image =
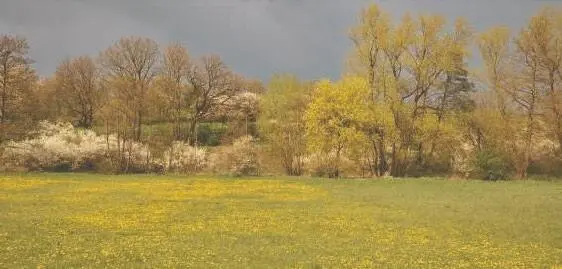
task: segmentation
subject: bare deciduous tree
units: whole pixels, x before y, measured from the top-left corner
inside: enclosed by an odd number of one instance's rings
[[[133,136],[135,140],[141,140],[141,129],[146,108],[145,100],[146,94],[156,74],[156,66],[158,62],[159,51],[157,43],[151,39],[138,37],[125,37],[102,53],[101,58],[101,62],[108,75],[110,80],[119,80],[120,87],[114,88],[114,97],[121,99],[123,105],[132,113],[129,117],[133,124]]]
[[[77,120],[76,126],[87,128],[91,128],[94,123],[94,116],[102,105],[103,91],[100,76],[100,71],[96,64],[91,58],[86,56],[64,61],[59,66],[55,74],[55,82],[56,92],[58,96],[57,100],[60,102],[61,106],[69,116]]]
[[[15,123],[19,119],[25,118],[25,116],[20,115],[23,107],[22,103],[31,90],[36,79],[35,73],[31,66],[31,61],[28,57],[29,46],[26,39],[14,36],[5,35],[0,37],[0,142],[4,140],[8,134],[9,130]]]
[[[162,66],[161,73],[157,80],[157,94],[163,105],[173,124],[173,135],[175,140],[180,140],[185,139],[182,125],[187,119],[189,113],[191,88],[188,80],[191,67],[191,63],[187,49],[179,44],[169,46],[165,49],[162,61]]]
[[[197,124],[203,119],[212,114],[215,110],[219,109],[227,103],[233,96],[242,91],[243,80],[231,72],[218,56],[205,56],[197,64],[193,65],[189,73],[189,79],[190,83],[193,88],[192,99],[192,107],[191,120],[189,128],[187,141],[192,144],[195,142]]]

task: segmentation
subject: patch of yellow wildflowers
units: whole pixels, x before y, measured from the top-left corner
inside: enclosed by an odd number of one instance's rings
[[[257,180],[230,182],[208,179],[210,180],[199,180],[189,184],[174,184],[166,181],[162,182],[146,183],[151,185],[141,187],[136,190],[152,195],[172,200],[203,199],[226,197],[244,197],[262,199],[285,201],[303,201],[321,198],[327,194],[326,191],[303,184],[291,183],[268,180]]]
[[[36,179],[27,179],[8,177],[1,177],[0,180],[0,190],[11,191],[17,191],[24,190],[36,187],[44,186],[45,185],[55,183],[53,182]]]

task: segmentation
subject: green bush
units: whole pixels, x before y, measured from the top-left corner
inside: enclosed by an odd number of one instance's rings
[[[486,180],[503,180],[507,179],[510,175],[511,167],[509,160],[505,155],[493,150],[484,150],[477,153],[474,163],[476,175],[480,178]]]
[[[199,145],[208,146],[216,146],[220,145],[222,137],[223,137],[227,129],[225,124],[221,123],[214,123],[210,122],[208,123],[202,123],[198,125],[197,135],[198,143]]]
[[[544,155],[537,158],[531,163],[528,169],[528,174],[531,175],[546,177],[551,177],[562,178],[562,157],[555,154],[551,154],[547,155]]]

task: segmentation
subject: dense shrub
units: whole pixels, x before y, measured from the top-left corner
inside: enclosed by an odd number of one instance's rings
[[[260,167],[258,155],[258,148],[254,140],[251,136],[244,136],[235,140],[232,145],[218,147],[210,156],[210,160],[211,170],[216,173],[226,173],[235,176],[254,176],[259,175],[259,169]]]
[[[5,150],[3,154],[5,165],[12,167],[24,167],[30,170],[38,170],[67,171],[80,167],[87,159],[95,159],[97,155],[104,154],[106,147],[106,143],[105,139],[99,139],[92,131],[78,130],[74,129],[70,123],[62,123],[54,124],[46,122],[41,122],[37,133],[34,138],[18,141],[10,141],[5,146]]]
[[[533,153],[531,162],[528,171],[529,175],[542,175],[546,177],[562,177],[562,157],[560,153],[557,149],[556,143],[551,140],[547,139],[539,139],[535,145],[536,151]]]
[[[490,150],[482,150],[477,153],[474,162],[474,172],[476,176],[482,179],[489,180],[502,180],[506,179],[510,176],[510,172],[513,171],[511,164],[508,158],[503,154],[496,151]]]
[[[227,130],[227,125],[222,123],[202,123],[198,125],[197,138],[197,142],[202,145],[209,146],[216,146],[220,145],[221,140],[225,134]]]
[[[562,178],[562,157],[558,156],[551,156],[545,155],[536,160],[530,164],[528,171],[530,175],[541,175],[549,177],[557,177]]]
[[[468,143],[464,143],[463,145],[456,150],[452,157],[451,162],[451,169],[454,176],[457,176],[462,178],[466,178],[470,177],[475,169],[475,160],[474,162],[475,151],[474,147]]]
[[[154,167],[148,147],[142,144],[130,141],[118,141],[116,136],[112,135],[104,136],[98,136],[94,131],[74,128],[70,123],[59,123],[41,122],[37,131],[32,138],[20,141],[11,141],[3,145],[4,149],[2,154],[3,168],[9,170],[50,171],[62,172],[67,171],[131,172],[150,172]]]
[[[196,173],[204,169],[207,165],[208,159],[207,150],[204,148],[199,148],[193,147],[186,143],[175,141],[171,146],[164,154],[163,163],[167,172],[172,172],[190,174]]]
[[[339,163],[334,153],[325,154],[315,153],[304,158],[304,165],[307,172],[310,176],[317,177],[324,177],[335,178],[345,176],[360,176],[361,174],[360,168],[351,160],[345,156],[340,156]]]

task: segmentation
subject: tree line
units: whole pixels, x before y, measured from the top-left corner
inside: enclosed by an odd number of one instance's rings
[[[32,135],[31,130],[42,120],[72,122],[75,128],[91,129],[101,134],[116,134],[119,152],[125,152],[132,143],[146,143],[153,152],[164,151],[179,140],[187,146],[227,146],[241,136],[253,135],[252,144],[260,149],[251,159],[269,172],[296,175],[308,174],[333,177],[348,176],[397,176],[452,175],[493,179],[512,177],[525,178],[529,175],[560,175],[562,171],[562,101],[561,97],[562,27],[562,9],[555,7],[544,8],[534,15],[523,28],[513,32],[509,28],[497,26],[478,34],[463,17],[449,23],[442,15],[405,15],[399,19],[393,18],[375,3],[362,10],[349,33],[352,49],[340,80],[305,81],[292,74],[276,74],[266,85],[235,73],[215,54],[193,59],[184,45],[174,44],[161,48],[151,39],[140,37],[124,37],[95,57],[85,56],[64,60],[50,77],[39,79],[28,55],[29,45],[25,38],[9,35],[0,36],[0,143],[22,140]],[[221,126],[220,139],[211,145],[209,128],[204,131],[201,126]],[[482,66],[475,70],[468,69],[468,60],[477,57],[481,58]],[[475,46],[479,55],[473,55]]]

